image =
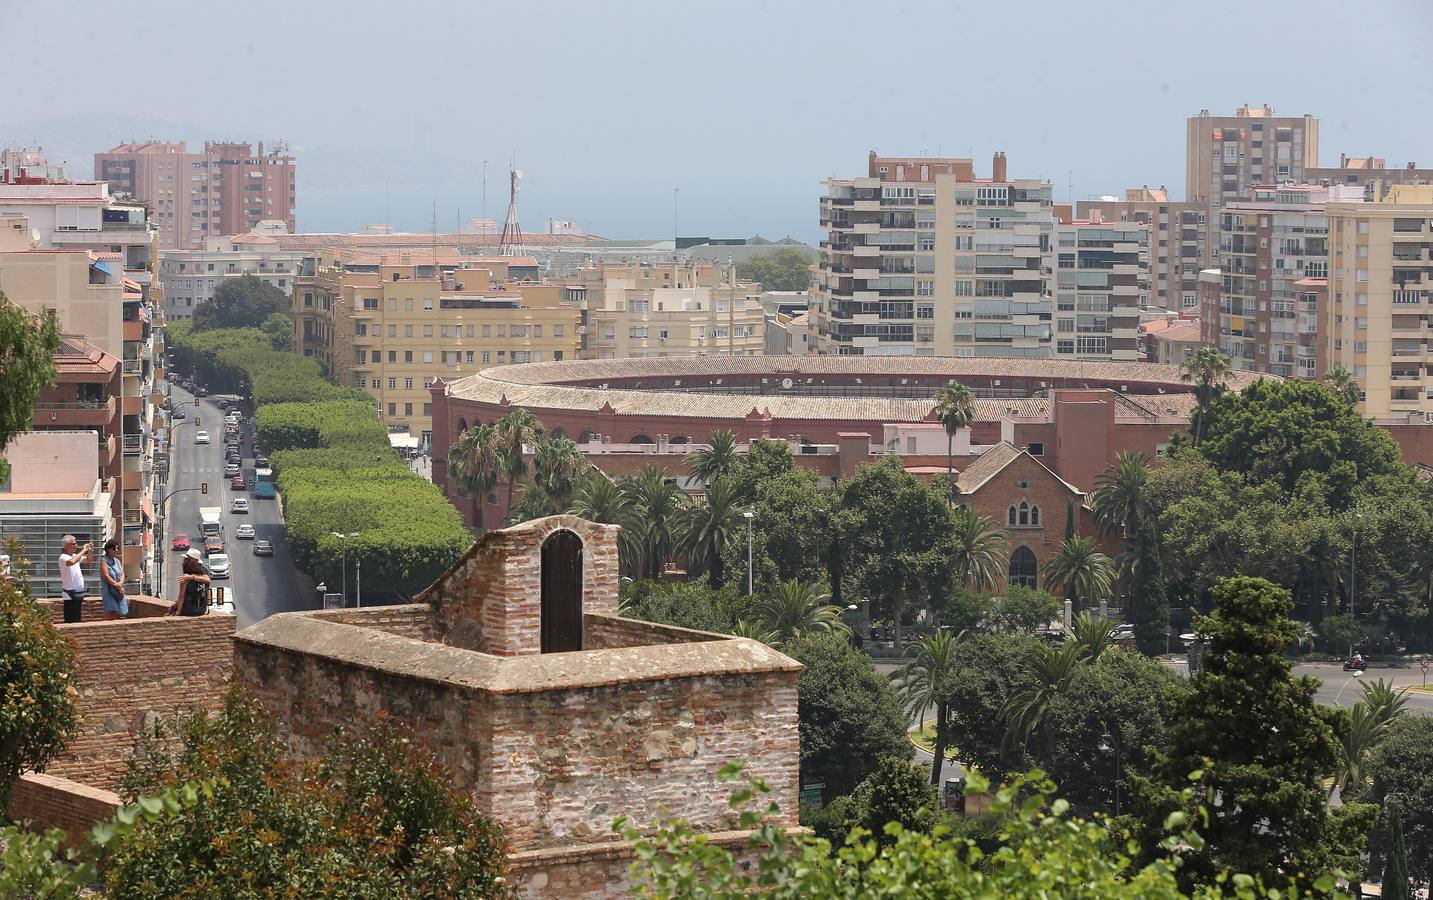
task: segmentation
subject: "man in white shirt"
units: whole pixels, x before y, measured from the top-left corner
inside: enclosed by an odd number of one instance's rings
[[[81,621],[82,607],[85,594],[85,582],[82,566],[90,561],[93,555],[93,543],[87,542],[82,548],[77,546],[75,535],[67,534],[62,539],[63,551],[59,557],[62,589],[65,595],[63,607],[64,611],[63,619],[65,623],[77,623]]]

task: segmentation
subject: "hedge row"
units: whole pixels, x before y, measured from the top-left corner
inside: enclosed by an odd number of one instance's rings
[[[348,542],[349,594],[355,594],[355,561],[369,600],[407,597],[427,586],[460,556],[471,540],[457,512],[432,485],[413,473],[393,451],[371,395],[327,383],[316,360],[270,349],[267,335],[256,329],[226,329],[194,333],[187,323],[177,323],[168,329],[168,341],[180,369],[193,368],[214,390],[251,393],[256,405],[259,442],[269,456],[283,497],[290,549],[298,566],[336,591],[342,583],[344,548],[332,532],[359,534]]]

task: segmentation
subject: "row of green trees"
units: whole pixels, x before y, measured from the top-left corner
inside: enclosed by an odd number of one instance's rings
[[[794,579],[828,585],[838,605],[869,600],[872,617],[904,625],[917,610],[941,610],[957,592],[989,592],[1003,581],[1008,561],[1008,531],[971,508],[949,504],[949,485],[920,481],[891,459],[862,468],[856,475],[824,491],[815,473],[796,467],[785,441],[756,441],[742,454],[732,432],[720,431],[685,459],[690,476],[705,487],[694,503],[669,472],[652,465],[613,480],[591,467],[571,439],[549,435],[531,413],[520,408],[497,422],[472,426],[449,451],[448,472],[463,497],[491,500],[505,496],[509,523],[565,511],[621,527],[623,572],[633,578],[657,578],[670,564],[709,578],[714,586],[746,581],[748,528],[744,513],[751,512],[753,582],[766,590]],[[1110,594],[1126,569],[1130,585],[1138,583],[1148,557],[1137,553],[1118,563],[1099,551],[1094,539],[1068,534],[1058,554],[1046,565],[1044,580],[1082,607]],[[1158,639],[1146,642],[1164,651],[1164,632],[1158,624]],[[1101,508],[1116,516],[1113,500]],[[483,503],[476,504],[480,524]]]
[[[421,591],[458,558],[471,540],[457,512],[433,486],[411,471],[393,452],[371,397],[362,391],[337,387],[324,379],[316,360],[273,349],[267,334],[252,328],[196,331],[189,322],[169,326],[168,342],[179,370],[193,371],[216,390],[248,392],[257,407],[258,439],[276,472],[283,501],[289,540],[296,564],[319,581],[340,585],[346,551],[348,565],[360,565],[367,596],[400,598]]]

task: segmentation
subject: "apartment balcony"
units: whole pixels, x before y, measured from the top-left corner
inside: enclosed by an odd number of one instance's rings
[[[851,248],[851,252],[857,257],[880,257],[882,250],[881,246],[871,245],[858,245]]]
[[[881,203],[880,199],[861,199],[852,201],[852,209],[856,212],[880,212],[881,208]]]
[[[852,277],[859,280],[873,280],[879,278],[882,274],[881,270],[873,268],[862,268],[858,269],[854,269],[852,273]]]
[[[133,415],[142,416],[143,414],[145,400],[143,396],[124,396],[122,399],[122,413],[125,415]]]
[[[145,473],[137,470],[135,471],[124,471],[121,475],[121,487],[123,491],[141,491],[144,485]]]
[[[115,404],[114,397],[104,400],[36,403],[33,420],[36,428],[45,428],[53,430],[71,427],[102,427],[108,423],[113,415]]]
[[[853,233],[866,235],[879,234],[882,226],[879,222],[860,222],[858,223],[849,223]]]
[[[1401,372],[1395,371],[1390,373],[1389,377],[1390,381],[1397,383],[1421,383],[1423,379],[1422,371],[1407,371]]]
[[[882,296],[882,292],[878,291],[864,290],[852,292],[851,299],[856,302],[878,302]]]
[[[140,434],[125,434],[122,441],[123,451],[125,456],[139,456],[143,453],[144,445],[144,436]]]

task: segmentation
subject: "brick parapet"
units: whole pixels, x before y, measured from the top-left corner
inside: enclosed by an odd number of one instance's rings
[[[233,616],[213,615],[201,617],[155,617],[59,625],[56,629],[76,643],[79,664],[76,677],[78,733],[61,757],[49,765],[48,774],[61,775],[93,786],[112,787],[122,774],[124,762],[142,732],[158,719],[173,717],[177,712],[218,708],[228,685],[232,664],[231,638],[236,624]]]
[[[11,818],[28,823],[36,830],[58,828],[67,832],[68,846],[82,845],[87,833],[94,823],[113,817],[120,804],[120,797],[112,791],[51,774],[29,773],[20,777],[11,787],[9,798],[9,814]]]

